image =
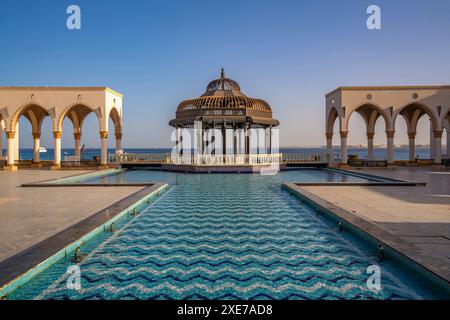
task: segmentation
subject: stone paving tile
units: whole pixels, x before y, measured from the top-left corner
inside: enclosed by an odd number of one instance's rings
[[[342,187],[332,186],[303,186],[304,189],[362,218],[374,223],[380,228],[415,244],[420,243],[420,247],[429,255],[446,258],[450,257],[450,246],[444,245],[433,245],[427,244],[425,239],[421,242],[416,241],[416,237],[440,237],[444,243],[446,238],[450,240],[450,171],[441,171],[429,168],[406,168],[402,167],[395,169],[361,169],[353,171],[409,181],[426,182],[426,186],[389,187],[347,186]]]
[[[91,187],[25,188],[19,186],[22,184],[36,182],[87,173],[93,171],[61,171],[39,170],[20,170],[15,172],[5,171],[0,171],[0,261],[1,261],[37,243],[78,222],[117,201],[143,188],[144,187]]]

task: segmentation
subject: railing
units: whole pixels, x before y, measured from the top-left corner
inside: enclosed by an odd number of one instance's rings
[[[327,153],[284,153],[282,156],[282,161],[285,163],[327,163],[332,162],[332,155],[331,155]]]
[[[118,164],[123,163],[146,163],[150,164],[154,163],[169,164],[204,165],[244,165],[267,164],[294,163],[324,164],[335,161],[334,156],[327,153],[296,153],[274,154],[252,154],[248,155],[240,154],[235,155],[231,154],[224,155],[218,154],[214,155],[208,154],[204,155],[190,154],[181,155],[161,154],[153,154],[110,154],[108,157],[109,163],[114,163]]]
[[[370,160],[356,159],[354,160],[348,160],[348,165],[352,167],[386,167],[387,165],[387,161],[385,160]]]
[[[96,160],[63,160],[65,161],[61,161],[61,167],[69,168],[70,167],[96,167],[100,165],[100,162]]]
[[[282,154],[262,154],[240,155],[195,155],[189,154],[187,155],[181,155],[183,156],[173,155],[167,156],[167,160],[166,163],[173,164],[196,165],[246,165],[269,164],[277,164],[281,163],[282,159]]]
[[[73,155],[71,156],[64,156],[64,161],[79,161],[81,160],[80,156]]]
[[[129,154],[109,154],[109,162],[112,163],[131,163],[135,162],[146,163],[166,163],[169,155],[167,154],[136,154],[131,153]]]

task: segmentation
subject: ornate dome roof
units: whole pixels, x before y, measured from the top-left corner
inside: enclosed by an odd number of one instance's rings
[[[225,75],[223,67],[221,70],[221,77],[218,79],[214,80],[209,83],[207,87],[206,92],[217,91],[240,91],[240,87],[238,83],[235,81],[231,79],[226,78]]]
[[[268,103],[261,99],[256,99],[248,97],[240,91],[240,85],[235,81],[225,77],[224,69],[222,67],[221,74],[221,78],[211,81],[208,85],[205,93],[198,98],[182,101],[177,108],[177,113],[199,110],[212,109],[235,109],[259,111],[272,113],[272,111]]]

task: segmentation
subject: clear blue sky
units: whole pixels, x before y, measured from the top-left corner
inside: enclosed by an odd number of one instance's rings
[[[224,67],[228,76],[238,81],[246,95],[263,98],[271,104],[275,117],[281,121],[282,146],[292,146],[324,144],[324,94],[342,85],[450,84],[450,0],[414,1],[391,0],[387,1],[284,1],[210,1],[191,0],[177,1],[123,1],[75,0],[42,1],[2,0],[0,7],[0,85],[77,86],[108,86],[124,94],[124,147],[162,147],[170,145],[168,122],[174,115],[177,104],[182,100],[202,94],[208,82],[218,77],[220,68]],[[66,30],[66,7],[71,4],[80,5],[82,13],[82,28],[79,32]],[[372,32],[366,28],[366,9],[369,4],[378,4],[382,10],[382,30]],[[83,142],[92,148],[99,145],[97,122],[92,115],[85,125]],[[351,120],[350,143],[364,143],[364,130],[361,121]],[[25,120],[21,120],[21,147],[31,146],[31,131]],[[70,147],[72,143],[72,130],[67,119],[64,127],[63,146]],[[46,119],[43,130],[43,145],[51,147],[50,121]],[[427,143],[428,133],[426,128],[418,138],[420,143]],[[384,143],[384,132],[376,135],[376,143]],[[406,133],[401,133],[396,143],[406,142]]]

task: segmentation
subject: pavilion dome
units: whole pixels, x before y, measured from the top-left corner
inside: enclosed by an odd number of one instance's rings
[[[235,81],[231,79],[225,77],[224,69],[222,67],[221,72],[221,77],[210,82],[207,87],[206,92],[217,91],[236,91],[241,92],[239,84]]]
[[[241,91],[239,84],[234,80],[225,77],[224,69],[222,67],[221,76],[219,79],[212,80],[208,85],[204,94],[197,98],[182,101],[178,106],[177,113],[214,109],[236,109],[258,111],[271,113],[272,111],[269,104],[263,100],[248,97],[243,93]]]

